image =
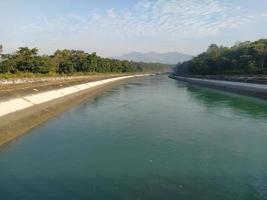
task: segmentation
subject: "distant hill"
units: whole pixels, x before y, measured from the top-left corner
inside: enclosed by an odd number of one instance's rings
[[[155,52],[142,53],[140,52],[132,52],[119,57],[115,58],[121,60],[126,60],[140,62],[153,63],[172,64],[177,64],[178,62],[182,62],[190,60],[193,56],[187,54],[176,52],[159,53]]]

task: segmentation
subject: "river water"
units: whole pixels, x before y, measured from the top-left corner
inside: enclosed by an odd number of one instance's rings
[[[203,199],[226,200],[230,199],[241,200],[267,199],[267,103],[261,100],[200,87],[169,79],[165,76],[155,76],[128,80],[97,97],[73,108],[33,130],[28,134],[5,146],[0,148],[0,199],[7,200],[32,200],[62,199],[66,200],[83,199],[184,199],[188,200]]]

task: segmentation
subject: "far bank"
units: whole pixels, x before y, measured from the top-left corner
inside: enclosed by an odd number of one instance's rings
[[[240,94],[245,95],[256,97],[267,100],[267,84],[252,83],[235,81],[223,80],[219,80],[203,78],[199,78],[188,76],[184,76],[171,74],[169,77],[176,80],[187,82],[192,84],[204,86],[216,89],[224,90],[227,91]]]

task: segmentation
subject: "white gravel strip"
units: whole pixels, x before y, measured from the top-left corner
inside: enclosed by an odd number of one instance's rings
[[[136,77],[146,76],[150,76],[152,74],[145,74],[143,75],[135,75],[120,77],[107,79],[78,85],[68,87],[56,90],[54,90],[37,94],[30,95],[23,97],[18,98],[9,100],[8,101],[0,102],[0,117],[4,116],[11,113],[28,108],[35,105],[50,101],[68,95],[73,94],[77,92],[91,88],[108,83],[120,80]]]

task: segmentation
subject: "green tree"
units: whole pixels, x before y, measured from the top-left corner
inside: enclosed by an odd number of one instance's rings
[[[250,41],[236,43],[233,47],[229,48],[220,46],[220,47],[215,44],[210,45],[206,52],[202,53],[191,60],[186,62],[177,64],[175,72],[179,74],[200,75],[226,74],[236,74],[259,73],[264,73],[265,63],[266,65],[267,43],[267,39],[263,39],[253,42],[248,42]],[[256,63],[259,63],[257,67]]]
[[[14,60],[9,58],[10,57],[5,57],[7,58],[3,58],[3,59],[0,63],[0,73],[8,73],[12,72],[10,73],[17,71],[15,70],[16,68],[16,64]]]

